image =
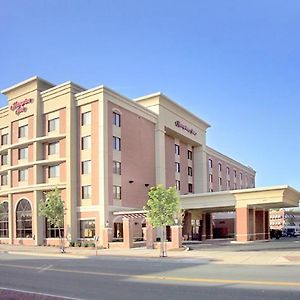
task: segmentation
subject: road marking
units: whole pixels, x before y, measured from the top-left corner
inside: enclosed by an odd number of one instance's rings
[[[44,264],[46,265],[42,265],[42,266],[37,269],[39,269],[38,272],[41,273],[47,270],[48,270],[54,266],[52,265]]]
[[[279,286],[300,287],[300,282],[275,281],[244,280],[232,279],[207,278],[202,278],[180,277],[167,276],[153,275],[135,275],[114,273],[110,273],[90,271],[86,271],[72,270],[52,268],[48,268],[46,271],[54,272],[67,273],[82,274],[99,276],[120,277],[132,279],[147,280],[173,281],[182,282],[200,283],[221,284],[229,284],[252,285]],[[36,267],[23,265],[5,264],[0,263],[0,267],[7,267],[24,269],[35,270],[40,270],[40,267]]]

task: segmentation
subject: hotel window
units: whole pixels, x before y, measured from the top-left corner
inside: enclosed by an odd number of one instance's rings
[[[240,179],[241,183],[243,179],[243,174],[241,172],[240,174]]]
[[[28,169],[22,169],[18,171],[18,181],[20,182],[29,180],[28,179]]]
[[[48,146],[48,155],[58,154],[59,150],[59,142],[52,142],[54,143],[49,143]]]
[[[31,206],[29,201],[25,199],[22,199],[18,204],[16,210],[16,237],[19,238],[31,238],[32,236],[32,211]]]
[[[119,113],[113,112],[113,125],[118,126],[116,127],[121,127],[121,115]]]
[[[193,193],[193,186],[190,182],[188,185],[188,191],[189,193]]]
[[[91,147],[91,136],[89,135],[87,136],[85,136],[81,138],[81,149],[83,150],[92,148]]]
[[[80,220],[80,238],[93,238],[95,235],[95,220]]]
[[[49,223],[49,222],[46,217],[45,220],[46,231],[45,229],[46,234],[46,238],[59,238],[59,229],[53,225]],[[61,235],[62,236],[64,236],[64,225],[63,223],[60,229]]]
[[[234,187],[233,187],[235,191],[237,189],[237,185],[238,184],[234,183]]]
[[[0,211],[0,238],[8,238],[9,236],[9,222],[8,220],[9,218],[8,211],[9,213],[8,202],[2,202],[2,205]]]
[[[246,174],[245,179],[245,187],[248,188],[248,176]]]
[[[188,159],[191,160],[192,160],[192,151],[190,150],[188,150]]]
[[[192,167],[188,167],[188,176],[193,176],[193,172]]]
[[[1,157],[1,165],[7,165],[8,161],[8,154],[2,154]]]
[[[175,184],[177,184],[175,186],[178,191],[180,191],[180,181],[178,180],[177,179]]]
[[[211,188],[210,187],[209,192],[213,192],[213,188]]]
[[[237,176],[237,172],[238,171],[234,170],[234,178],[238,177]]]
[[[212,169],[213,165],[212,159],[209,159],[208,162],[209,168]]]
[[[82,186],[82,192],[81,190],[82,196],[81,198],[84,199],[91,199],[91,185],[84,185],[86,186]]]
[[[175,144],[175,154],[180,155],[180,146],[177,144]]]
[[[59,118],[53,118],[55,119],[48,120],[48,132],[58,131],[56,130],[58,130],[59,122]]]
[[[219,177],[219,187],[222,187],[222,178]]]
[[[209,174],[209,182],[212,183],[213,181],[213,175],[211,174]]]
[[[1,135],[1,145],[7,145],[8,143],[8,134],[5,134]]]
[[[230,175],[230,171],[229,167],[226,167],[226,173],[228,177]]]
[[[113,161],[113,174],[121,175],[121,162],[115,161]]]
[[[81,114],[81,124],[82,126],[86,125],[90,125],[91,123],[91,111],[87,111],[89,112],[85,112]]]
[[[180,163],[176,162],[175,163],[175,168],[177,173],[180,173]]]
[[[220,163],[218,163],[218,168],[220,173],[222,170],[222,164]]]
[[[49,166],[48,173],[48,178],[52,178],[59,177],[59,165],[54,165],[56,166]]]
[[[230,189],[230,186],[231,184],[229,179],[227,182],[227,189]]]
[[[3,174],[2,176],[1,174],[1,186],[4,186],[8,184],[8,175],[7,174]]]
[[[85,160],[87,161],[82,161],[81,164],[81,174],[91,174],[91,160]]]
[[[28,149],[29,148],[26,147],[18,149],[18,159],[20,160],[29,158],[28,157]]]
[[[121,151],[121,139],[118,137],[113,136],[113,148],[114,150]]]
[[[114,185],[113,188],[113,199],[121,200],[121,186],[118,186]]]
[[[20,126],[18,130],[18,136],[19,138],[23,138],[28,136],[28,125],[23,125],[25,126]]]

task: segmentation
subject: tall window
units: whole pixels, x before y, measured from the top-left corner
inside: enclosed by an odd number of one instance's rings
[[[113,112],[113,125],[118,126],[116,127],[121,127],[121,115],[119,113]]]
[[[227,180],[227,189],[229,190],[231,186],[231,184],[230,180]]]
[[[91,111],[87,111],[89,112],[85,112],[81,114],[81,124],[82,126],[86,125],[90,125],[91,123]]]
[[[8,161],[8,154],[2,154],[1,157],[1,165],[7,165]]]
[[[220,163],[218,163],[218,169],[220,173],[222,170],[222,164]]]
[[[9,236],[9,225],[8,206],[8,202],[2,202],[2,206],[0,209],[0,238],[8,238]]]
[[[23,125],[25,126],[20,126],[18,130],[18,136],[19,138],[23,138],[28,136],[28,125]]]
[[[55,165],[53,166],[49,166],[48,171],[48,178],[54,178],[59,177],[59,165]]]
[[[121,200],[122,195],[121,194],[121,186],[118,186],[114,185],[113,188],[113,199]]]
[[[81,168],[82,174],[91,174],[91,160],[85,160],[87,161],[82,161],[81,165],[82,169]]]
[[[237,172],[238,171],[234,170],[234,178],[238,177],[237,176]]]
[[[18,159],[20,160],[29,158],[28,157],[28,147],[26,147],[18,149]]]
[[[31,206],[28,200],[24,199],[22,199],[18,204],[16,210],[16,232],[17,238],[31,238],[32,236],[32,213]]]
[[[1,145],[7,145],[8,143],[8,134],[5,134],[1,135]]]
[[[113,148],[114,150],[121,151],[121,139],[118,137],[113,136]]]
[[[226,173],[228,177],[230,175],[230,171],[229,167],[226,167]]]
[[[28,179],[28,169],[22,169],[18,171],[18,181],[27,181]]]
[[[82,199],[91,199],[91,185],[84,185],[86,186],[82,186]]]
[[[222,185],[222,179],[223,178],[219,177],[219,186],[221,189]]]
[[[213,164],[212,159],[210,159],[209,158],[208,163],[210,170],[213,166]]]
[[[54,143],[49,143],[48,146],[48,155],[58,154],[59,150],[59,142],[52,142]]]
[[[177,144],[175,144],[175,154],[180,155],[180,146]]]
[[[93,238],[95,235],[95,220],[80,220],[80,238]]]
[[[188,186],[188,191],[189,193],[193,193],[193,184],[189,183]]]
[[[211,174],[209,174],[209,182],[212,183],[213,181],[213,175]]]
[[[179,192],[180,190],[180,181],[178,180],[176,180],[175,185],[176,188]]]
[[[192,155],[193,157],[192,152],[191,150],[190,150],[188,150],[188,159],[191,160],[192,160]]]
[[[193,172],[192,167],[188,167],[188,176],[193,176]]]
[[[83,150],[92,148],[91,147],[91,136],[89,135],[87,136],[85,136],[81,138],[81,149]]]
[[[121,175],[121,162],[115,161],[113,161],[113,174]]]
[[[46,238],[59,238],[59,229],[53,225],[49,223],[49,222],[45,217],[46,234]],[[61,228],[60,229],[61,235],[63,238],[64,234],[64,225],[63,224]]]
[[[1,177],[1,186],[4,186],[8,184],[8,174],[6,173],[4,174],[2,174]]]
[[[53,118],[55,119],[48,120],[48,132],[58,131],[59,123],[59,118]]]
[[[175,163],[176,172],[178,172],[179,174],[180,170],[180,163],[176,162]]]

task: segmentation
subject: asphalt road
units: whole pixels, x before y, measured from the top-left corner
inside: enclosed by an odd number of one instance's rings
[[[195,259],[180,259],[166,258],[148,259],[138,258],[96,257],[85,259],[69,259],[0,254],[0,289],[2,288],[39,293],[61,297],[69,297],[77,299],[170,299],[174,300],[191,299],[240,299],[244,300],[251,299],[281,299],[300,299],[300,268],[296,266],[264,266],[222,265],[211,264]],[[49,296],[45,296],[29,294],[4,294],[4,290],[0,291],[0,299],[50,299]]]

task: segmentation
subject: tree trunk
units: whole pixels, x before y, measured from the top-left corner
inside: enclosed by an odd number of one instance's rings
[[[59,233],[60,247],[60,252],[62,253],[66,252],[65,251],[63,243],[63,240],[61,234],[61,230],[60,226],[58,227]]]
[[[161,233],[160,248],[160,257],[166,257],[167,255],[166,249],[165,238],[165,227],[163,224],[161,227]]]

